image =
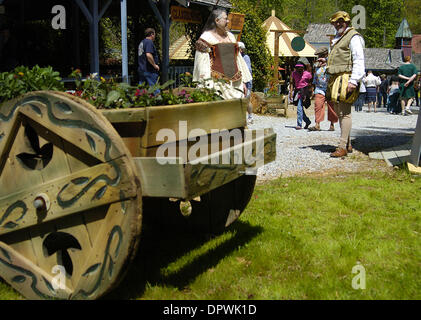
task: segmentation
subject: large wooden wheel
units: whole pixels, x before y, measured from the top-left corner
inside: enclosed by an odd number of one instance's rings
[[[136,251],[141,227],[141,185],[130,154],[120,137],[109,122],[94,107],[80,99],[64,93],[43,91],[30,93],[19,99],[10,101],[0,106],[0,276],[24,296],[31,299],[96,299],[111,289],[121,279]]]
[[[164,198],[144,198],[144,213],[145,223],[157,224],[186,231],[197,233],[204,233],[219,234],[239,218],[249,202],[253,193],[256,181],[256,176],[252,175],[244,175],[195,199],[187,203],[179,200]],[[184,204],[187,208],[181,209]]]

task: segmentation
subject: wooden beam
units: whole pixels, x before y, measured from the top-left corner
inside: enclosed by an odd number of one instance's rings
[[[99,14],[99,20],[102,19],[103,16],[108,8],[112,2],[112,0],[107,0],[106,4],[103,6]]]
[[[86,6],[83,0],[75,0],[82,12],[85,16],[88,21],[88,23],[92,23],[93,22],[93,18],[89,10]]]
[[[135,187],[130,181],[130,177],[122,177],[121,181],[116,185],[109,185],[100,179],[95,183],[95,178],[101,175],[114,177],[115,173],[115,168],[112,163],[105,163],[80,171],[37,186],[35,191],[33,185],[24,190],[10,194],[0,199],[0,212],[5,212],[0,221],[0,235],[12,232],[21,229],[37,225],[41,222],[45,222],[57,219],[93,208],[135,197],[136,193]],[[40,218],[40,214],[34,206],[33,203],[38,194],[46,194],[51,203],[51,207],[44,213],[45,217]],[[22,217],[11,224],[8,219],[7,212],[20,211],[22,207],[27,208],[22,212]],[[80,201],[71,205],[62,207],[58,202],[59,194],[64,203],[79,193],[81,192]],[[92,187],[88,188],[89,184],[81,186],[71,182],[83,177],[92,183]],[[127,165],[121,160],[117,160],[115,164],[120,167]],[[105,190],[101,197],[97,197],[98,191],[101,187]],[[125,199],[121,198],[122,191],[124,191]],[[13,204],[20,203],[20,208]]]
[[[421,118],[420,114],[418,114],[417,125],[416,124],[415,134],[413,140],[411,151],[410,161],[414,166],[418,167],[419,165],[420,158],[421,152]]]
[[[184,135],[189,134],[191,130],[198,129],[204,130],[207,134],[214,130],[227,130],[246,126],[246,110],[248,99],[237,99],[235,100],[227,100],[205,103],[197,103],[169,106],[155,106],[146,108],[147,121],[145,134],[142,138],[142,147],[146,148],[163,144],[165,142],[170,142],[187,139]],[[168,137],[169,141],[161,141],[157,140],[158,133],[163,128],[175,133],[176,137]]]
[[[304,33],[307,31],[303,30],[278,30],[272,29],[274,30],[270,30],[270,32],[277,32],[281,34],[282,33]]]
[[[121,14],[121,27],[122,49],[122,82],[129,83],[128,70],[128,53],[127,32],[127,0],[120,0]]]
[[[256,163],[247,163],[246,157],[245,153],[258,154],[264,159],[264,164],[274,161],[276,156],[276,135],[272,129],[267,129],[262,136],[255,137],[250,140],[202,157],[186,163],[183,158],[134,157],[133,159],[140,175],[142,188],[142,195],[150,197],[169,197],[189,200],[206,193],[223,185],[237,178],[246,173],[247,168],[255,168]],[[230,163],[225,163],[223,159],[228,159]],[[251,130],[251,134],[256,134]]]

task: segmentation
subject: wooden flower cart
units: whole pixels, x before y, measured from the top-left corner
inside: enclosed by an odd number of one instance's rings
[[[247,149],[256,157],[262,153],[265,164],[275,159],[276,136],[271,129],[265,129],[263,134],[246,129],[246,116],[247,100],[237,100],[113,110],[98,110],[81,99],[62,92],[39,91],[28,94],[0,105],[0,277],[29,299],[97,299],[113,288],[122,278],[137,250],[143,217],[154,224],[165,224],[198,232],[218,233],[237,219],[250,200],[254,187],[256,175],[246,175],[257,163],[233,161]],[[221,135],[222,138],[212,139],[215,134],[233,129],[240,130],[243,137],[253,137],[239,142],[229,135]],[[201,138],[206,142],[205,147],[209,152],[192,161],[185,155],[193,154]],[[187,211],[179,208],[186,203],[190,204]],[[161,152],[166,145],[167,154]],[[230,159],[228,163],[220,159]]]

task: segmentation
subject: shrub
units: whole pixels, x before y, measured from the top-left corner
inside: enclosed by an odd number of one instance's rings
[[[42,90],[49,90],[64,91],[64,86],[58,72],[54,71],[51,67],[42,68],[37,65],[30,69],[23,66],[16,67],[13,71],[0,73],[0,103],[14,98],[27,92]]]
[[[102,77],[98,80],[96,74],[92,74],[82,81],[80,70],[74,70],[70,76],[75,79],[76,89],[71,93],[86,100],[93,105],[100,109],[140,107],[149,106],[184,104],[188,103],[221,100],[216,90],[207,88],[191,81],[191,75],[188,73],[180,75],[182,84],[191,88],[188,93],[185,89],[172,90],[170,87],[175,81],[171,80],[162,85],[157,84],[153,86],[147,86],[146,84],[135,86],[131,86],[125,83],[117,83],[113,78],[105,79]]]

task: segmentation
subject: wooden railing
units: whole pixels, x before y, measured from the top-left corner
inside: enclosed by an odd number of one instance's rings
[[[193,74],[193,66],[170,66],[169,69],[169,74],[168,79],[171,80],[175,80],[175,83],[170,87],[174,88],[177,87],[181,84],[179,79],[179,75],[188,72],[192,74]]]

